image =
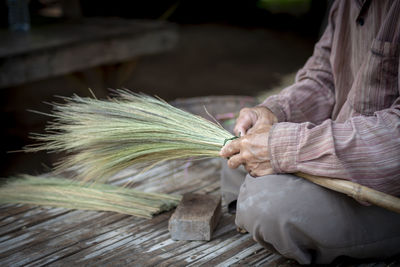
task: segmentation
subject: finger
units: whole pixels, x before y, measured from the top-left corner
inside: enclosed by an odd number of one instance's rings
[[[240,154],[237,154],[233,156],[228,160],[228,166],[233,169],[237,168],[240,165],[244,163],[244,160]]]
[[[235,126],[234,128],[234,132],[236,136],[242,136],[246,134],[248,130],[249,129],[251,128],[253,124],[251,120],[249,119],[242,119],[237,121]]]
[[[250,175],[254,176],[254,173],[257,168],[259,164],[260,163],[255,163],[246,161],[246,164],[245,162],[244,166],[246,170]]]
[[[230,157],[240,152],[240,139],[236,139],[231,141],[230,141],[223,147],[219,153],[220,156],[226,158]]]
[[[253,170],[248,173],[252,174],[250,175],[254,177],[259,177],[269,175],[274,173],[272,169],[267,169],[269,170]]]
[[[251,175],[252,173],[252,169],[248,166],[250,165],[245,164],[244,162],[243,165],[246,171]]]
[[[274,172],[269,161],[267,161],[265,162],[259,163],[252,166],[250,166],[251,171],[249,173],[254,177],[258,177],[273,174]]]
[[[241,136],[245,135],[246,131],[243,127],[237,128],[235,126],[234,132],[236,136]]]
[[[247,135],[252,134],[258,131],[260,129],[259,125],[258,127],[256,123],[255,125],[251,126],[253,127],[251,128],[247,131]]]
[[[237,135],[242,134],[240,135],[245,135],[248,129],[252,127],[254,122],[252,116],[251,117],[251,112],[249,109],[245,108],[241,110],[238,119],[237,117],[236,123],[234,129],[234,133]]]
[[[267,121],[257,120],[252,126],[251,128],[247,130],[247,134],[250,134],[255,132],[260,129],[262,129],[266,127],[266,125],[273,125],[265,122]]]
[[[240,112],[240,113],[235,126],[234,131],[236,135],[239,135],[239,132],[243,137],[243,135],[247,134],[248,130],[252,128],[253,127],[257,120],[257,116],[254,111],[254,108],[243,108]]]
[[[254,133],[257,129],[253,126],[252,128],[248,129],[247,133],[245,134],[250,134]]]

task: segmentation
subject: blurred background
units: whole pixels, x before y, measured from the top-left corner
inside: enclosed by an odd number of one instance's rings
[[[159,96],[169,101],[179,98],[220,95],[244,95],[258,97],[291,83],[296,72],[312,53],[314,45],[325,28],[330,1],[326,0],[179,0],[128,1],[118,0],[0,0],[0,73],[1,119],[3,126],[1,133],[1,177],[23,173],[38,174],[49,170],[56,157],[47,153],[26,154],[21,152],[9,153],[33,142],[28,137],[30,132],[43,133],[47,117],[27,111],[49,112],[51,107],[43,102],[63,102],[54,96],[69,96],[75,93],[82,96],[88,96],[90,87],[98,98],[105,98],[109,93],[108,88],[127,88],[133,91]]]

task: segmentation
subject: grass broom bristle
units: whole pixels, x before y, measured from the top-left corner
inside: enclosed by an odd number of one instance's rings
[[[132,165],[137,164],[150,167],[167,160],[209,157],[219,157],[218,153],[226,140],[234,137],[220,126],[204,119],[171,106],[165,102],[149,96],[135,94],[122,90],[117,90],[118,96],[108,101],[77,97],[65,98],[66,104],[54,104],[54,112],[48,116],[54,117],[54,121],[47,126],[47,134],[37,135],[33,137],[41,143],[25,148],[30,152],[45,150],[71,153],[68,157],[59,163],[58,169],[63,170],[73,167],[81,167],[79,177],[85,181],[94,180],[105,180],[114,174]],[[382,194],[375,194],[364,195],[362,199],[381,206],[399,212],[400,203],[399,199],[391,197],[389,202],[381,202]],[[351,195],[355,195],[349,184],[355,185],[348,181],[346,185],[346,190],[337,186],[340,181],[333,180],[322,185],[330,189]],[[324,180],[324,177],[313,177],[320,179]],[[12,200],[12,195],[7,196]],[[3,190],[1,194],[7,194]],[[85,202],[85,206],[91,204]],[[77,192],[81,189],[77,188]]]
[[[43,177],[37,177],[25,175],[17,178],[9,178],[0,188],[0,204],[13,203],[37,205],[68,208],[72,209],[106,211],[111,211],[140,217],[149,218],[158,213],[172,209],[179,203],[182,196],[157,193],[147,193],[132,189],[105,184],[97,183],[84,183],[68,179]]]
[[[44,150],[55,152],[66,152],[70,155],[61,160],[56,166],[57,170],[64,170],[70,167],[80,167],[79,178],[85,181],[94,180],[106,181],[112,175],[132,165],[138,165],[142,167],[150,167],[165,161],[179,159],[218,157],[218,153],[226,140],[234,136],[218,125],[203,118],[178,109],[159,99],[149,96],[132,93],[126,90],[116,90],[117,97],[107,100],[100,100],[76,96],[64,98],[67,103],[61,104],[53,104],[53,114],[47,114],[55,119],[47,125],[45,134],[36,134],[31,136],[40,143],[24,148],[29,152]]]

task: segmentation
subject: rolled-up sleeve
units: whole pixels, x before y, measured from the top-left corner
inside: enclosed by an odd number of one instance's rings
[[[262,105],[270,109],[277,115],[279,122],[271,128],[268,139],[270,158],[272,167],[276,173],[289,173],[302,172],[322,176],[345,179],[400,197],[400,70],[398,46],[400,39],[398,28],[398,11],[400,7],[398,2],[390,2],[388,15],[382,23],[377,39],[372,42],[371,50],[359,51],[360,65],[353,80],[349,82],[351,90],[346,93],[345,88],[334,88],[332,66],[336,66],[335,77],[346,81],[346,68],[341,67],[339,73],[337,67],[350,63],[345,56],[334,64],[335,55],[331,55],[332,36],[335,25],[335,4],[341,3],[340,12],[347,12],[348,7],[344,5],[345,1],[336,1],[330,16],[330,22],[323,36],[317,45],[313,55],[299,72],[294,85],[285,89],[281,94],[268,98]],[[332,111],[335,104],[335,96],[341,108],[338,117],[333,118]],[[376,1],[377,6],[369,10],[373,14],[382,14]],[[353,20],[348,20],[345,29],[352,25]],[[343,38],[341,42],[350,42],[349,38]],[[337,37],[333,47],[337,47]],[[344,20],[337,18],[337,23]]]
[[[318,125],[311,123],[278,123],[271,129],[268,141],[272,167],[278,173],[293,173],[299,171],[316,175],[345,179],[394,195],[400,195],[400,98],[398,98],[393,106],[389,109],[378,111],[372,116],[356,116],[343,123],[338,123],[329,119]]]

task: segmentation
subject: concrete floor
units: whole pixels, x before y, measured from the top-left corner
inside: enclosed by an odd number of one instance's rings
[[[31,141],[27,137],[29,132],[42,132],[47,118],[26,111],[32,109],[46,112],[50,108],[41,102],[55,100],[54,95],[70,95],[74,93],[81,95],[88,95],[88,87],[92,88],[99,97],[107,96],[107,88],[123,87],[136,91],[159,96],[167,100],[186,97],[213,95],[258,95],[279,85],[282,78],[300,68],[311,54],[315,39],[290,32],[275,31],[264,28],[249,28],[219,24],[180,25],[180,40],[176,48],[163,54],[142,57],[122,64],[94,68],[66,76],[54,78],[0,91],[1,98],[3,128],[2,135],[3,144],[1,150],[1,178],[19,173],[41,173],[55,160],[54,155],[42,154],[5,153],[6,151],[17,150]]]

